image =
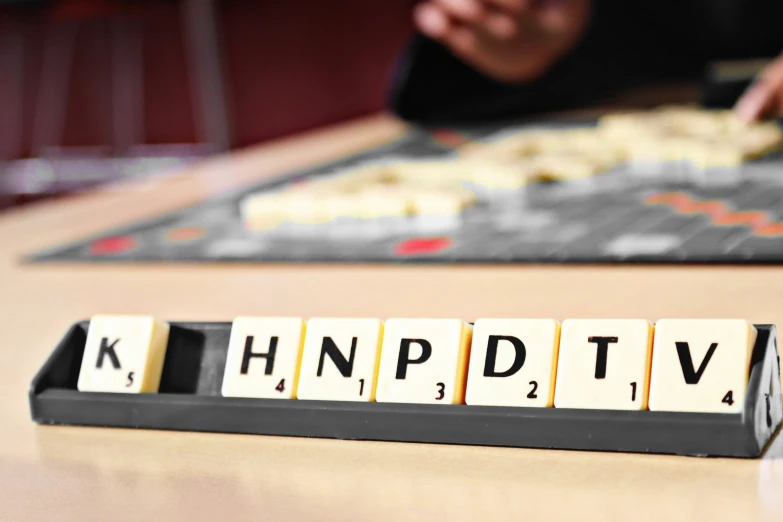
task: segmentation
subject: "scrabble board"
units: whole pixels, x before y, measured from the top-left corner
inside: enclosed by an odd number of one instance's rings
[[[738,127],[723,113],[671,108],[638,115],[619,115],[594,121],[529,121],[447,129],[414,129],[397,140],[324,165],[261,182],[172,213],[33,254],[29,261],[126,262],[144,261],[255,262],[602,263],[629,262],[682,263],[777,263],[783,261],[783,155],[778,124],[769,121],[750,131]]]
[[[99,316],[74,324],[35,377],[30,388],[31,417],[38,423],[242,433],[350,439],[743,457],[759,457],[783,420],[783,402],[776,330],[773,325],[753,325],[741,319],[661,319],[655,324],[643,319],[571,319],[479,318],[473,324],[457,318],[358,318],[238,317],[231,323],[171,323],[149,316]]]

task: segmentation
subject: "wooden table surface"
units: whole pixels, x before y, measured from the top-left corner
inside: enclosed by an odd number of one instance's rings
[[[567,317],[740,317],[759,323],[783,323],[783,269],[774,267],[502,266],[135,265],[21,265],[18,258],[25,253],[183,206],[261,177],[332,158],[397,135],[403,126],[388,116],[378,116],[218,158],[176,176],[117,186],[0,215],[0,521],[111,520],[516,520],[783,520],[783,438],[778,436],[762,460],[707,459],[666,456],[385,443],[109,429],[37,426],[30,421],[27,393],[30,380],[71,322],[98,313],[144,313],[171,320],[231,320],[235,315],[358,316],[418,316],[475,318],[483,316]]]

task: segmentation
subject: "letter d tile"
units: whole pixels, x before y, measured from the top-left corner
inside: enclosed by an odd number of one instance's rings
[[[466,404],[474,405],[541,407],[552,406],[554,399],[555,376],[560,332],[560,325],[555,319],[480,319],[475,322],[468,374]]]

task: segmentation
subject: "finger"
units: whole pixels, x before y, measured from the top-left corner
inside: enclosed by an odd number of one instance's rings
[[[783,88],[776,93],[770,114],[776,117],[780,117],[783,116]]]
[[[782,95],[783,87],[783,57],[779,57],[776,61],[766,68],[759,76],[758,80],[744,93],[735,106],[735,110],[741,119],[748,122],[759,119],[771,112],[776,112]]]
[[[773,71],[770,75],[770,79],[775,82],[776,87],[773,96],[772,108],[771,113],[777,116],[783,116],[783,53],[776,60],[771,68]]]
[[[590,6],[588,1],[584,0],[537,0],[535,5],[536,9],[535,11],[539,22],[546,31],[553,33],[561,33],[570,30],[576,21],[580,20],[588,14]]]
[[[512,37],[519,31],[519,25],[517,19],[509,15],[509,14],[498,11],[491,11],[486,14],[483,25],[486,31],[497,38],[502,39],[507,39]]]
[[[483,2],[489,6],[500,9],[512,14],[519,14],[530,8],[534,0],[483,0]]]
[[[444,38],[449,31],[451,26],[451,22],[447,14],[437,6],[428,2],[416,5],[413,15],[414,22],[418,30],[428,37],[438,40]]]
[[[484,4],[479,0],[432,0],[433,4],[437,5],[446,13],[457,20],[462,22],[475,24],[483,21],[485,14]]]
[[[474,58],[477,51],[477,35],[472,29],[462,26],[454,26],[445,39],[445,43],[457,53],[467,58]]]
[[[471,26],[485,31],[496,38],[503,39],[509,38],[515,34],[517,29],[517,23],[513,15],[490,6],[486,6],[481,0],[432,0],[434,5],[439,7],[458,25],[462,24]]]
[[[419,30],[424,34],[443,43],[457,53],[469,59],[473,57],[476,51],[476,36],[474,32],[466,27],[457,25],[438,5],[428,3],[418,4],[414,12],[414,20]]]
[[[771,97],[771,100],[768,105],[765,115],[777,117],[783,116],[783,73],[776,80]]]
[[[781,54],[770,64],[763,70],[760,76],[766,79],[770,79],[774,81],[778,80],[783,81],[783,54]]]
[[[763,80],[748,89],[738,101],[735,106],[735,110],[740,119],[749,122],[759,119],[764,115],[774,100],[775,91],[774,86],[771,82],[763,81]]]
[[[518,83],[520,79],[515,72],[505,67],[503,63],[498,63],[498,57],[492,46],[488,46],[482,31],[469,26],[461,26],[455,25],[443,42],[451,49],[454,54],[469,63],[479,71],[489,75],[497,80]]]

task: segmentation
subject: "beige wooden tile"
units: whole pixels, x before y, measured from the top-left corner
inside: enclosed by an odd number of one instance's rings
[[[89,391],[131,393],[158,392],[169,332],[169,325],[150,316],[95,315],[90,322],[77,387],[78,391]]]
[[[646,409],[647,403],[653,331],[652,323],[639,319],[566,319],[562,325],[555,395],[555,407],[562,408],[626,409],[633,410]]]
[[[560,324],[555,319],[478,319],[474,326],[466,393],[466,403],[470,405],[545,407],[553,405],[560,330]]]
[[[376,396],[378,402],[457,404],[464,402],[465,381],[472,327],[460,319],[406,319],[394,318],[386,321],[384,333]]]
[[[222,387],[222,396],[292,399],[296,397],[297,382],[302,344],[304,340],[306,323],[301,318],[249,317],[238,317],[233,321]]]
[[[383,329],[383,323],[380,319],[364,318],[311,318],[308,323],[302,358],[297,395],[299,399],[321,400],[358,401],[366,402],[375,400],[375,387]]]
[[[748,321],[736,319],[662,319],[656,323],[649,405],[651,410],[696,412],[737,413],[742,411],[749,374],[752,351],[757,335],[756,329]]]

